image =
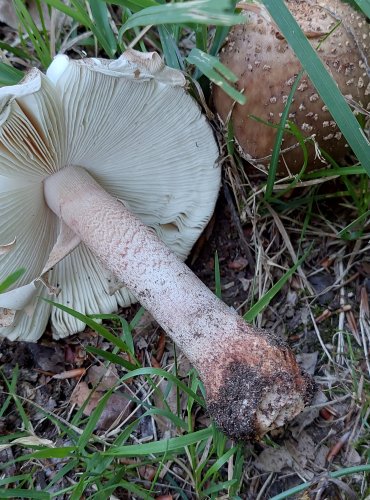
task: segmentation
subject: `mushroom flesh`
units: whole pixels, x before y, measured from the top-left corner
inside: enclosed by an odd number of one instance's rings
[[[157,53],[143,54],[129,50],[116,61],[92,59],[73,61],[58,55],[45,76],[34,69],[19,86],[0,89],[0,207],[2,222],[0,229],[0,269],[2,273],[24,265],[27,271],[19,287],[0,295],[0,320],[4,325],[0,332],[3,336],[36,340],[43,332],[50,313],[49,305],[35,298],[61,288],[57,301],[86,313],[114,311],[129,293],[118,289],[110,302],[108,282],[113,280],[118,287],[125,285],[173,339],[197,368],[206,388],[209,411],[220,428],[233,438],[257,437],[287,422],[299,413],[312,397],[313,383],[300,369],[290,348],[275,335],[251,327],[232,309],[219,300],[182,262],[212,213],[220,184],[220,170],[217,164],[218,149],[211,130],[197,105],[184,90],[184,74],[164,66]],[[59,337],[81,330],[84,325],[69,320],[63,313],[55,314],[52,308],[53,332]],[[148,205],[156,215],[150,218]]]

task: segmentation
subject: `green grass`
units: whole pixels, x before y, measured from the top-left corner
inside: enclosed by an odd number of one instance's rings
[[[232,445],[213,425],[199,430],[194,429],[191,416],[195,404],[205,405],[202,396],[197,395],[201,383],[193,370],[185,384],[169,371],[141,366],[138,362],[133,367],[120,363],[121,367],[127,371],[110,390],[106,392],[88,419],[79,411],[69,422],[16,395],[20,369],[16,367],[10,381],[1,373],[6,389],[7,397],[0,410],[0,416],[6,414],[12,402],[22,422],[23,431],[0,437],[0,448],[8,445],[21,450],[16,459],[0,464],[0,470],[6,472],[14,464],[22,464],[27,473],[15,476],[9,476],[0,480],[0,498],[9,498],[10,493],[21,498],[53,498],[64,493],[77,500],[86,492],[96,487],[97,493],[90,498],[108,498],[118,486],[144,498],[155,498],[148,491],[133,482],[138,468],[147,465],[162,463],[186,457],[193,482],[193,487],[199,498],[206,498],[211,492],[218,493],[238,490],[241,479],[243,456],[243,445]],[[142,383],[156,391],[165,406],[166,402],[163,394],[158,388],[158,383],[166,378],[183,393],[188,395],[186,410],[175,415],[168,407],[162,411],[148,403],[137,402],[144,410],[141,416],[130,421],[116,437],[111,439],[96,435],[94,430],[111,394],[129,378],[140,378]],[[178,430],[178,437],[137,444],[128,444],[129,440],[141,420],[150,415],[161,415],[171,421]],[[36,407],[57,431],[54,437],[72,444],[64,446],[46,445],[31,438],[35,435],[25,407]],[[62,465],[58,472],[46,486],[42,494],[34,490],[33,467],[29,465],[34,461],[58,459]],[[131,340],[126,344],[121,340],[128,334],[122,329],[120,338],[89,318],[83,316],[83,320],[122,351],[129,352]],[[56,492],[53,485],[58,484],[73,470],[77,475],[77,483]],[[227,480],[222,469],[224,464],[231,460],[236,464],[234,479]],[[95,355],[99,354],[108,367],[111,362],[111,352],[91,350]],[[172,489],[181,491],[180,485],[172,477]],[[121,459],[129,459],[134,463],[124,466],[120,465]],[[138,318],[134,318],[128,328],[129,334]],[[154,495],[156,485],[155,480],[151,486]],[[73,312],[74,316],[81,318],[80,314]],[[113,321],[118,318],[111,316]]]
[[[6,291],[10,286],[16,283],[19,279],[25,272],[26,271],[23,267],[5,278],[0,284],[0,293],[2,293]]]
[[[224,497],[235,499],[244,494],[243,481],[248,445],[232,443],[211,424],[207,427],[197,425],[194,416],[205,410],[204,389],[195,371],[191,369],[185,378],[180,378],[176,354],[174,365],[165,369],[149,367],[135,356],[133,334],[143,313],[143,309],[129,322],[117,315],[99,315],[88,317],[59,304],[58,307],[80,319],[109,344],[109,350],[91,346],[87,348],[89,355],[107,366],[114,364],[121,374],[115,385],[102,398],[89,418],[83,415],[83,406],[67,418],[45,410],[33,402],[19,396],[19,368],[15,368],[10,377],[2,373],[2,380],[5,390],[0,417],[15,413],[23,425],[18,430],[0,437],[0,446],[10,445],[16,451],[15,458],[1,464],[0,498],[55,498],[62,495],[77,500],[86,495],[97,500],[108,499],[119,487],[139,498],[155,498],[162,480],[180,498],[186,498],[181,480],[166,467],[168,463],[174,463],[186,473],[191,491],[200,499]],[[116,57],[138,37],[142,36],[135,48],[161,51],[167,65],[185,71],[190,81],[199,82],[207,100],[209,96],[209,82],[221,86],[236,102],[244,103],[246,98],[234,88],[236,77],[219,60],[217,55],[231,25],[245,20],[235,9],[236,2],[229,0],[196,0],[168,3],[152,0],[71,0],[67,6],[60,0],[38,0],[39,5],[44,3],[69,17],[72,24],[67,30],[59,33],[55,41],[56,53],[60,49],[67,33],[71,41],[84,32],[92,32],[87,38],[81,39],[76,46],[80,50],[110,58]],[[286,38],[293,48],[352,148],[357,158],[353,165],[339,166],[330,158],[331,168],[308,173],[306,157],[298,175],[284,180],[285,187],[280,190],[276,174],[283,132],[293,133],[305,150],[304,142],[299,132],[288,119],[290,105],[299,82],[297,78],[278,126],[278,134],[267,179],[263,182],[256,212],[263,221],[266,217],[269,203],[283,217],[305,210],[298,241],[301,258],[294,263],[290,257],[284,263],[283,275],[258,298],[255,283],[249,303],[251,307],[244,317],[252,323],[264,311],[308,256],[301,248],[323,203],[333,199],[350,207],[351,220],[336,229],[335,238],[343,243],[355,241],[368,231],[370,158],[369,146],[359,124],[310,45],[281,0],[263,1]],[[0,41],[0,48],[10,56],[18,59],[14,66],[6,59],[0,63],[0,85],[17,84],[25,73],[19,59],[45,70],[52,60],[53,54],[44,18],[39,28],[30,16],[23,0],[14,0],[19,19],[19,43],[15,46]],[[133,417],[117,435],[106,436],[95,433],[95,425],[104,410],[110,395],[125,383],[130,378],[160,399],[160,405],[134,398],[142,413]],[[176,429],[176,435],[169,438],[135,444],[135,433],[143,420],[149,418],[163,418]],[[38,410],[54,430],[53,441],[60,439],[65,445],[47,445],[40,440],[37,445],[31,438],[41,437],[28,414],[30,407]],[[60,466],[41,493],[34,475],[41,464],[57,460]],[[153,465],[158,469],[148,490],[138,480],[138,468]],[[226,140],[227,151],[232,162],[241,165],[234,143],[232,127],[229,123]],[[344,468],[329,473],[329,479],[369,471],[368,464],[353,468]],[[273,497],[277,500],[295,495],[317,483],[311,480]],[[178,402],[176,411],[168,404],[166,394],[157,386],[165,381],[169,391],[176,391]],[[193,34],[194,46],[186,55],[179,47],[183,34]],[[19,270],[0,283],[0,294],[16,282],[25,270]],[[331,192],[324,192],[317,188],[329,178],[337,180],[338,186]],[[244,184],[236,194],[242,210],[250,193]],[[216,295],[221,296],[220,264],[216,255],[215,264]],[[301,196],[293,196],[303,182],[314,184]],[[11,476],[6,473],[14,464],[22,467],[22,473]],[[122,18],[112,16],[111,6],[122,6]],[[368,2],[357,0],[357,7],[369,15]],[[101,325],[96,320],[107,320],[111,327]],[[351,363],[355,366],[359,359],[352,359]]]
[[[370,471],[370,465],[362,465],[364,466],[359,466],[341,469],[337,471],[329,473],[328,476],[328,480],[344,477],[348,475],[359,473],[368,472]],[[271,500],[282,500],[291,497],[300,493],[315,485],[313,481],[308,481],[296,487],[290,489],[286,491],[271,498]]]
[[[196,407],[205,408],[203,385],[193,369],[184,382],[178,378],[176,365],[170,370],[142,366],[136,358],[132,333],[145,312],[141,307],[130,323],[118,315],[106,315],[86,316],[65,306],[54,303],[55,306],[82,321],[112,346],[110,350],[103,350],[90,345],[86,349],[93,357],[105,363],[107,370],[111,363],[125,372],[111,389],[105,392],[88,420],[83,414],[84,406],[68,421],[19,396],[17,392],[19,368],[15,367],[10,380],[0,372],[6,387],[6,398],[0,410],[0,417],[5,416],[13,404],[22,422],[23,431],[0,437],[0,447],[9,445],[23,451],[17,458],[0,465],[0,470],[5,472],[15,464],[24,464],[22,468],[28,470],[28,464],[36,460],[59,460],[63,465],[42,493],[35,490],[32,467],[26,474],[5,477],[0,483],[0,498],[12,498],[12,494],[22,498],[34,498],[51,499],[64,493],[77,500],[88,491],[95,488],[97,492],[92,498],[106,499],[118,487],[124,488],[142,498],[154,498],[144,489],[133,483],[137,469],[145,465],[156,464],[185,458],[187,470],[191,470],[192,486],[197,498],[207,498],[224,493],[235,499],[242,484],[243,465],[245,458],[245,445],[232,443],[213,425],[196,431],[193,417]],[[94,433],[95,427],[112,393],[129,379],[137,379],[157,394],[161,401],[161,408],[133,399],[143,409],[142,416],[133,420],[113,439],[107,439]],[[148,416],[162,416],[177,429],[178,437],[137,444],[127,444],[141,421]],[[34,439],[35,433],[28,413],[33,405],[58,432],[55,437],[72,444],[60,447],[50,443],[46,445],[40,440]],[[157,386],[165,380],[177,390],[186,400],[185,411],[173,412],[167,403],[165,395]],[[298,266],[294,266],[250,312],[247,320],[252,321],[280,289]],[[77,473],[78,480],[71,486],[55,491],[53,487],[70,474],[71,470]],[[221,297],[220,268],[216,254],[215,263],[216,294]],[[3,281],[3,286],[13,283],[22,272],[21,270]],[[108,319],[115,326],[113,331],[94,320]],[[228,463],[233,463],[233,477],[229,479],[223,466]],[[120,459],[135,460],[135,465],[122,467],[118,464]],[[181,491],[181,487],[168,478],[173,491]],[[125,352],[131,355],[131,362],[126,361],[122,356]],[[150,487],[155,491],[156,485],[155,480]]]

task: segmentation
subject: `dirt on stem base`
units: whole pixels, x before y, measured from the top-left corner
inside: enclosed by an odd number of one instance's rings
[[[209,412],[219,428],[233,439],[258,439],[271,430],[283,425],[292,419],[302,411],[305,405],[309,404],[315,392],[315,384],[312,378],[301,370],[296,361],[294,354],[285,342],[273,334],[262,330],[256,330],[253,334],[246,336],[240,336],[228,344],[227,349],[222,352],[212,354],[201,370],[208,396],[208,406]]]

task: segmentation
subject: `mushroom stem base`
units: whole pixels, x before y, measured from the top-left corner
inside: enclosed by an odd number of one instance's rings
[[[307,376],[302,374],[289,347],[275,335],[252,328],[231,308],[218,299],[159,239],[153,230],[146,226],[119,201],[113,198],[81,167],[67,167],[45,180],[44,187],[45,199],[49,206],[81,239],[113,274],[124,283],[184,352],[198,370],[206,388],[210,411],[218,425],[233,438],[257,437],[276,427],[284,424],[299,413],[312,396],[313,384]]]

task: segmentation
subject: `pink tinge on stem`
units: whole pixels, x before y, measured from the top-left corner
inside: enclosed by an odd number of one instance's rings
[[[72,166],[61,170],[44,180],[44,191],[46,202],[53,211],[93,252],[106,268],[124,283],[184,352],[197,369],[206,387],[209,410],[218,426],[233,438],[259,437],[270,430],[284,424],[298,414],[311,399],[314,387],[313,383],[307,375],[302,374],[290,349],[285,343],[274,335],[251,327],[231,308],[218,299],[160,240],[152,229],[146,226],[119,201],[110,196],[83,168]]]

